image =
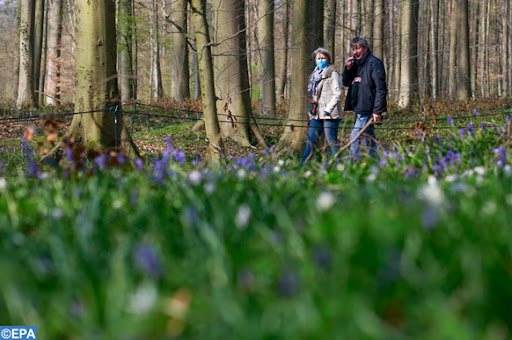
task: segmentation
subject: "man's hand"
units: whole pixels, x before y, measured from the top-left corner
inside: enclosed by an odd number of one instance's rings
[[[352,67],[354,63],[354,58],[353,56],[348,58],[347,58],[345,62],[345,65],[348,70],[350,70]]]
[[[381,125],[382,123],[382,115],[378,114],[375,114],[374,112],[373,117],[374,121],[377,125]]]

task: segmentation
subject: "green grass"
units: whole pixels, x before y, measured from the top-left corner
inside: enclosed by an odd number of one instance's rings
[[[466,130],[462,139],[458,129],[444,129],[438,142],[432,134],[398,139],[384,131],[379,137],[390,149],[378,159],[363,158],[358,161],[344,159],[331,166],[314,161],[299,169],[292,155],[279,160],[261,153],[248,157],[249,149],[238,148],[232,153],[242,155],[224,167],[190,164],[193,152],[205,146],[203,139],[190,130],[192,123],[165,126],[164,122],[137,129],[133,138],[151,138],[149,144],[164,147],[164,136],[171,135],[176,148],[184,148],[189,159],[184,167],[171,155],[169,162],[162,161],[160,151],[155,151],[141,172],[128,164],[103,170],[93,161],[80,171],[65,161],[59,169],[43,169],[38,178],[26,177],[26,164],[3,170],[0,180],[0,318],[3,325],[35,325],[43,339],[497,339],[512,337],[511,299],[512,267],[512,171],[510,157],[504,158],[501,150],[509,151],[510,134],[479,128],[480,117],[475,119],[473,136]],[[506,122],[502,115],[493,122],[500,126]]]

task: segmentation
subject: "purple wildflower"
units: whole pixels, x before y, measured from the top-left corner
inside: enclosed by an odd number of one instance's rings
[[[469,134],[473,136],[474,134],[474,132],[473,125],[474,124],[470,123],[469,122],[467,130]]]
[[[449,117],[446,119],[449,124],[453,126],[454,125],[454,121],[453,118]]]
[[[499,167],[502,168],[505,166],[506,162],[506,149],[503,147],[499,147],[501,148],[496,148],[493,150],[496,155],[497,153],[497,157],[496,161]]]
[[[511,118],[510,115],[507,115],[505,118],[507,122],[510,122]]]
[[[279,296],[287,298],[291,297],[299,291],[300,287],[300,281],[297,273],[291,270],[286,270],[288,271],[283,272],[281,276],[276,285],[276,290]]]
[[[479,114],[476,108],[472,110],[474,111],[472,112],[474,116],[478,116]]]
[[[484,124],[486,123],[481,123],[480,126],[484,131],[487,129],[486,125]]]
[[[185,155],[182,148],[174,150],[173,149],[172,153],[174,160],[181,164],[183,167],[185,164]]]
[[[135,164],[138,170],[141,171],[143,170],[143,163],[142,159],[139,158],[135,160]]]
[[[320,268],[328,268],[331,264],[332,259],[331,252],[328,246],[324,245],[318,245],[313,248],[313,253],[312,255],[314,263]]]
[[[162,265],[159,260],[155,251],[149,244],[140,244],[136,249],[134,254],[134,258],[137,266],[148,276],[152,278],[157,279],[161,277],[163,273],[163,269]]]
[[[425,231],[429,231],[434,229],[437,225],[438,221],[438,215],[436,211],[430,208],[423,212],[421,220],[422,226]]]
[[[107,155],[104,154],[99,156],[94,159],[94,163],[101,169],[99,170],[105,170],[107,167]]]
[[[461,139],[464,139],[465,135],[465,130],[462,128],[459,129],[459,134]]]

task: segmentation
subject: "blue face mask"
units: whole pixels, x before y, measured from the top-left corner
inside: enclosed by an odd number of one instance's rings
[[[323,69],[327,67],[327,63],[328,64],[326,59],[318,59],[320,60],[316,60],[316,65],[321,69]]]

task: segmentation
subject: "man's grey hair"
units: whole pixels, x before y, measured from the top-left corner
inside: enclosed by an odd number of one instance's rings
[[[320,47],[313,52],[313,59],[316,59],[316,57],[318,53],[324,54],[327,58],[328,63],[331,64],[332,60],[331,59],[331,54],[326,48]]]
[[[350,43],[351,48],[358,45],[361,47],[369,47],[368,42],[365,37],[360,36],[356,36],[351,39],[351,45]]]

